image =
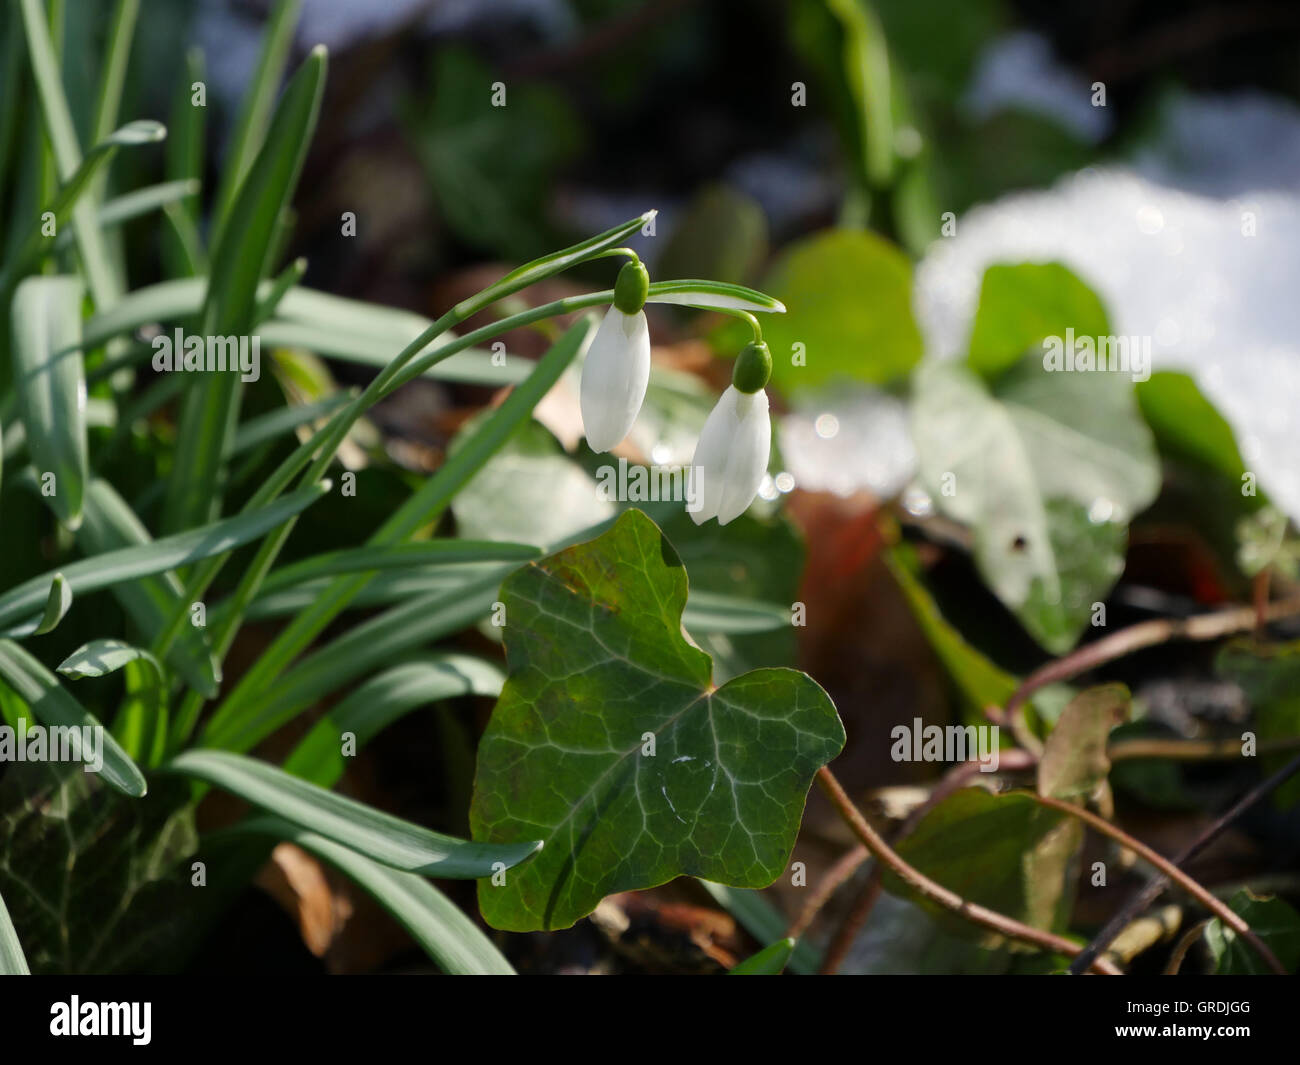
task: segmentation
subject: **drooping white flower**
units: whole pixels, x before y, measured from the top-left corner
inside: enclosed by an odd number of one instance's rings
[[[643,311],[627,314],[612,305],[604,317],[590,345],[582,371],[580,397],[583,424],[589,446],[596,452],[607,452],[627,436],[640,410],[647,389],[650,366],[650,343],[647,320]]]
[[[771,427],[768,400],[765,391],[744,392],[732,385],[727,388],[706,420],[697,445],[690,473],[690,500],[687,508],[696,525],[715,517],[721,526],[726,524],[744,512],[755,498],[768,465],[771,437]]]

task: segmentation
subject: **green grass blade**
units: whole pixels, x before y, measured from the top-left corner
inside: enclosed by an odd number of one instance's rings
[[[67,182],[77,171],[83,159],[61,80],[58,61],[40,0],[20,0],[28,51],[47,136],[54,155],[60,180]],[[74,207],[73,214],[77,243],[90,292],[97,307],[106,308],[116,302],[122,288],[111,263],[101,234],[95,223],[95,207],[92,201],[83,200]]]
[[[103,764],[101,773],[107,783],[130,797],[143,797],[147,790],[145,779],[137,766],[96,718],[81,706],[59,683],[56,677],[21,647],[7,640],[0,640],[0,675],[27,704],[34,718],[46,726],[96,728],[101,730]]]
[[[23,280],[15,293],[12,306],[13,338],[12,352],[15,386],[28,446],[38,477],[42,479],[42,494],[62,523],[72,530],[80,526],[88,466],[85,412],[87,396],[80,343],[82,284],[80,278],[68,276],[40,277]],[[44,479],[53,474],[52,484]]]
[[[795,949],[796,939],[787,937],[774,943],[736,965],[730,970],[729,975],[778,975],[782,973]]]
[[[62,572],[76,596],[82,596],[92,591],[169,570],[227,551],[256,539],[300,512],[330,490],[329,481],[296,491],[261,509],[139,546],[126,548],[62,566]],[[26,581],[0,596],[0,626],[41,611],[48,596],[52,574],[46,574]]]
[[[487,614],[510,567],[504,567],[467,584],[429,596],[411,599],[379,614],[313,653],[265,690],[255,691],[241,703],[225,702],[210,721],[202,737],[203,746],[246,751],[318,699],[412,649],[461,630]]]
[[[267,137],[267,127],[275,99],[285,71],[297,24],[301,0],[279,0],[270,13],[264,34],[262,50],[254,77],[245,94],[232,138],[227,161],[217,192],[214,213],[215,231],[220,231],[225,225],[237,193]]]
[[[784,313],[786,309],[781,302],[759,291],[735,284],[702,280],[684,279],[678,280],[654,282],[649,287],[648,303],[677,304],[700,309],[727,310],[738,310],[761,313]]]
[[[149,532],[130,507],[107,481],[97,479],[92,481],[86,497],[85,520],[78,534],[78,543],[87,556],[100,556],[115,550],[139,546],[150,547],[155,544]],[[175,611],[190,606],[182,603],[183,585],[174,573],[166,572],[112,585],[112,592],[144,637],[152,641]],[[215,696],[220,686],[220,667],[212,653],[204,630],[188,624],[166,657],[168,664],[179,673],[189,686],[209,697]]]
[[[111,229],[133,219],[193,197],[198,193],[200,186],[198,180],[181,180],[161,183],[136,190],[105,202],[96,215],[100,229]],[[72,230],[63,229],[52,244],[56,250],[62,250],[72,242]]]
[[[206,83],[204,56],[200,49],[190,48],[186,54],[182,82],[174,92],[170,117],[170,131],[165,164],[166,175],[172,181],[201,181],[204,169],[205,127],[206,107],[194,105],[194,86]],[[206,255],[199,232],[199,205],[193,200],[184,204],[168,205],[165,209],[169,227],[163,237],[163,257],[169,277],[194,276],[207,271]]]
[[[541,847],[540,841],[497,845],[475,843],[440,834],[376,810],[292,776],[272,765],[225,751],[193,750],[180,754],[164,765],[162,770],[196,778],[227,791],[268,812],[391,867],[451,879],[488,877],[502,866],[507,869],[527,859]]]
[[[514,975],[514,969],[478,926],[445,896],[419,875],[396,870],[376,862],[325,838],[273,817],[258,817],[236,826],[236,830],[265,835],[292,842],[334,866],[371,895],[403,926],[445,973],[453,975]]]
[[[214,248],[200,331],[203,336],[244,336],[252,330],[258,286],[267,272],[278,220],[290,202],[318,118],[326,69],[325,49],[315,48],[288,84],[263,143],[230,208],[229,220]],[[241,381],[232,373],[202,373],[190,383],[182,406],[174,465],[164,503],[163,528],[174,531],[205,521],[219,511],[221,473],[238,418]]]
[[[698,881],[712,897],[759,941],[770,945],[783,939],[787,922],[760,891],[734,888],[704,880]],[[788,962],[789,967],[800,974],[816,973],[821,963],[821,953],[806,941],[799,941]]]
[[[505,679],[501,669],[489,661],[462,654],[447,654],[422,658],[393,667],[369,679],[336,705],[301,740],[283,764],[284,771],[323,787],[332,787],[343,774],[347,760],[341,749],[341,736],[352,733],[358,752],[371,738],[394,721],[413,710],[450,697],[468,694],[496,697]]]
[[[534,408],[576,356],[594,325],[588,316],[571,326],[536,365],[532,372],[454,453],[437,473],[422,485],[371,539],[371,546],[401,543],[440,516],[454,495],[532,414]],[[310,642],[367,584],[371,575],[363,573],[339,578],[308,611],[298,614],[246,675],[221,708],[231,715],[237,714],[240,706],[259,695],[264,698],[273,681]]]
[[[16,931],[14,927],[2,897],[0,897],[0,975],[8,976],[17,975],[29,975],[30,971]]]
[[[118,0],[109,29],[108,39],[97,98],[91,141],[96,142],[105,139],[115,127],[118,119],[124,82],[131,49],[131,42],[139,12],[139,0]],[[105,178],[102,173],[97,180],[96,199],[102,199]]]
[[[539,557],[542,553],[536,546],[498,541],[481,541],[450,539],[436,539],[427,541],[367,547],[323,553],[274,571],[262,584],[262,594],[267,595],[304,582],[320,578],[354,573],[400,569],[417,566],[450,565],[481,562],[526,562]]]
[[[104,638],[92,641],[83,645],[64,659],[57,668],[58,672],[72,679],[99,678],[123,668],[130,662],[140,660],[150,665],[157,675],[161,677],[161,668],[156,659],[147,651],[115,639]]]

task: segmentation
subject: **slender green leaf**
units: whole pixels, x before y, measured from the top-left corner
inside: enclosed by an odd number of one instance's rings
[[[162,668],[149,652],[116,639],[106,638],[92,641],[83,645],[71,654],[57,667],[58,672],[72,679],[80,679],[104,676],[123,668],[130,662],[139,660],[148,663],[160,677]]]
[[[237,825],[237,831],[257,833],[292,842],[334,866],[374,897],[412,936],[445,973],[455,975],[512,975],[514,970],[483,932],[453,903],[418,874],[403,872],[379,863],[321,836],[275,817],[258,817]]]
[[[293,492],[267,507],[143,545],[115,551],[62,566],[62,572],[75,595],[82,596],[91,591],[175,568],[231,549],[258,538],[308,506],[330,490],[330,482],[322,483]],[[47,574],[26,581],[0,596],[0,626],[37,612],[48,595],[52,575]]]
[[[155,543],[147,529],[107,480],[96,479],[91,482],[86,498],[85,520],[77,535],[79,545],[87,556],[100,556],[119,549],[137,546],[146,547]],[[113,584],[111,590],[145,638],[152,640],[182,602],[183,586],[173,571]],[[221,673],[203,628],[188,625],[175,645],[169,649],[166,660],[192,688],[210,698],[215,697],[219,689]]]
[[[782,973],[795,949],[796,940],[788,937],[774,943],[747,959],[737,964],[730,970],[729,975],[778,975]]]
[[[762,313],[785,313],[786,308],[781,302],[761,292],[737,284],[689,279],[653,282],[649,287],[648,303],[677,304],[703,309],[738,310]]]
[[[258,287],[269,268],[277,222],[291,200],[318,117],[326,69],[326,49],[317,46],[306,59],[285,90],[265,140],[238,191],[214,248],[200,331],[204,336],[243,336],[252,329]],[[238,418],[241,383],[236,374],[196,374],[183,401],[174,465],[165,497],[163,528],[174,530],[201,523],[220,510],[220,477]]]
[[[17,638],[33,635],[41,635],[52,631],[66,614],[71,605],[72,593],[62,573],[55,573],[51,582],[49,594],[43,614],[30,622],[0,633],[0,637]]]
[[[53,152],[60,178],[66,183],[76,174],[83,161],[67,100],[64,94],[58,61],[40,0],[20,0],[28,50],[47,136]],[[122,290],[108,256],[101,233],[95,224],[95,204],[91,201],[81,201],[73,208],[73,216],[77,242],[90,291],[97,307],[103,309],[113,305]]]
[[[0,975],[29,975],[30,971],[17,934],[2,897],[0,897]]]
[[[19,405],[33,462],[42,481],[42,493],[60,520],[71,530],[80,526],[88,465],[85,413],[87,396],[82,357],[79,350],[80,307],[83,291],[81,280],[73,276],[31,277],[20,284],[14,296],[12,312],[14,376]]]
[[[505,676],[495,664],[468,655],[448,654],[419,659],[392,668],[371,678],[334,706],[303,738],[282,765],[285,771],[323,787],[331,787],[342,775],[347,761],[342,742],[345,734],[351,734],[358,752],[373,736],[395,720],[413,710],[447,698],[468,694],[498,696]]]
[[[27,704],[33,717],[45,726],[98,730],[102,745],[102,775],[109,784],[126,795],[137,798],[145,795],[147,788],[144,777],[137,766],[96,718],[81,706],[59,683],[56,677],[18,645],[6,640],[0,640],[0,675]]]
[[[500,845],[474,843],[433,832],[303,781],[265,763],[225,751],[191,750],[173,758],[162,769],[206,781],[290,822],[391,867],[451,879],[481,878],[520,864],[542,847],[537,841]]]
[[[730,887],[706,880],[699,880],[700,884],[718,904],[729,913],[759,941],[770,945],[783,939],[788,922],[760,891]],[[789,967],[800,974],[809,975],[817,972],[821,964],[821,953],[809,942],[799,940],[788,963]]]
[[[284,74],[294,38],[301,0],[277,0],[268,18],[257,68],[244,96],[216,199],[215,218],[218,229],[225,226],[240,187],[269,136],[267,130],[271,117],[271,109]]]

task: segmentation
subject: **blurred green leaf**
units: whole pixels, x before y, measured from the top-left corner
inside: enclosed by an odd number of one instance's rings
[[[52,631],[67,613],[72,601],[72,592],[62,573],[55,573],[51,581],[49,594],[43,615],[25,624],[4,631],[0,636],[15,639],[31,635],[41,635]]]
[[[479,747],[471,821],[474,838],[498,842],[541,834],[547,849],[501,885],[480,883],[479,907],[492,926],[521,931],[569,927],[608,894],[661,884],[681,874],[704,876],[747,887],[763,887],[779,875],[789,857],[813,772],[839,752],[844,732],[829,697],[807,676],[792,670],[760,669],[712,689],[710,659],[681,636],[681,613],[686,601],[686,574],[672,547],[646,515],[630,509],[603,536],[518,570],[501,587],[509,677]]]
[[[944,512],[974,529],[976,564],[989,587],[1045,649],[1057,654],[1070,650],[1090,620],[1094,602],[1103,601],[1123,569],[1127,522],[1155,498],[1160,485],[1159,466],[1149,430],[1138,415],[1128,378],[1105,372],[1048,373],[1034,355],[1004,374],[992,391],[969,369],[953,363],[930,363],[920,369],[914,379],[913,432],[924,486]]]
[[[451,879],[489,877],[500,868],[509,869],[531,857],[542,845],[537,842],[519,842],[507,845],[474,843],[433,832],[303,781],[265,763],[228,752],[196,749],[177,755],[162,767],[165,771],[204,780],[298,826],[391,867]]]
[[[1073,329],[1075,336],[1097,338],[1110,334],[1106,311],[1098,297],[1067,268],[1058,263],[993,264],[985,270],[969,346],[968,365],[983,376],[992,380],[1013,366],[1028,353],[1042,354],[1041,342],[1048,336],[1065,337],[1067,329]]]
[[[1074,820],[1016,793],[994,794],[969,786],[953,793],[934,807],[896,848],[899,855],[925,875],[966,899],[1043,930],[1061,929],[1068,917],[1072,894],[1072,859],[1079,837]],[[946,930],[994,946],[1001,938],[950,914],[918,896],[907,884],[886,870],[883,883],[889,892],[918,903]],[[1063,833],[1073,845],[1063,849],[1058,844]]]
[[[695,194],[685,212],[674,226],[655,264],[656,274],[665,278],[688,277],[705,277],[724,282],[742,283],[750,278],[766,255],[768,231],[766,218],[760,205],[751,197],[728,185],[714,185],[703,188]]]
[[[986,706],[1004,707],[1020,682],[1015,676],[999,667],[968,642],[961,632],[944,618],[933,598],[920,579],[914,551],[905,545],[890,548],[884,556],[887,567],[898,582],[919,625],[962,696],[968,711],[983,720]]]
[[[1062,712],[1044,745],[1037,772],[1037,789],[1040,794],[1066,801],[1085,803],[1095,798],[1099,790],[1105,786],[1110,767],[1107,745],[1111,731],[1128,719],[1132,701],[1128,690],[1123,684],[1107,684],[1086,689],[1072,699]]]
[[[764,289],[785,304],[787,314],[764,320],[763,331],[773,357],[773,383],[786,394],[845,379],[883,385],[907,374],[920,359],[923,344],[911,312],[911,266],[901,251],[872,233],[833,229],[790,245],[765,279]]]
[[[1229,906],[1273,952],[1288,971],[1294,974],[1300,962],[1300,914],[1284,900],[1274,897],[1260,897],[1245,889],[1239,889],[1229,901]],[[1213,918],[1206,927],[1204,937],[1214,963],[1214,975],[1267,975],[1273,973],[1254,948],[1218,918]]]
[[[64,525],[75,530],[81,523],[88,463],[85,415],[86,387],[79,342],[83,288],[80,278],[69,276],[40,276],[22,281],[14,295],[12,311],[15,386],[28,444],[44,497]],[[47,486],[43,478],[52,474],[53,482]]]
[[[519,258],[533,253],[546,235],[536,221],[545,217],[545,199],[554,175],[574,154],[582,138],[576,117],[564,97],[549,86],[503,82],[469,53],[454,49],[441,49],[434,58],[429,112],[411,118],[418,154],[428,172],[442,214],[459,237],[474,246]],[[494,105],[498,83],[506,96],[504,105]]]
[[[1216,672],[1243,689],[1252,712],[1254,731],[1261,742],[1300,738],[1300,641],[1270,644],[1241,639],[1231,641],[1219,651],[1215,664]],[[1273,792],[1273,801],[1280,808],[1290,808],[1300,801],[1300,777],[1291,777]],[[1261,756],[1261,773],[1268,774],[1279,770],[1292,755],[1284,752]]]
[[[102,638],[83,645],[66,658],[58,667],[58,672],[74,680],[104,676],[125,667],[129,662],[139,660],[146,662],[161,676],[161,668],[149,652],[112,638]]]

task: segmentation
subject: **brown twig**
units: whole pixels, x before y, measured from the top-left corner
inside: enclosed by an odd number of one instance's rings
[[[1199,641],[1215,639],[1254,628],[1259,620],[1256,608],[1252,606],[1176,619],[1159,619],[1138,623],[1088,644],[1061,658],[1053,660],[1028,675],[1009,699],[1003,715],[1005,721],[1020,715],[1024,704],[1033,693],[1050,684],[1069,680],[1104,664],[1142,649],[1178,639]],[[1268,605],[1263,612],[1265,622],[1300,614],[1300,598],[1291,598]]]
[[[859,845],[838,859],[822,877],[817,887],[809,896],[799,913],[786,931],[786,938],[801,939],[817,915],[834,894],[857,870],[870,855],[865,847]]]
[[[1010,938],[1037,946],[1041,949],[1071,956],[1077,955],[1080,949],[1076,944],[1062,937],[1032,927],[965,899],[929,878],[902,859],[863,817],[829,769],[823,766],[817,773],[818,783],[849,826],[877,860],[906,882],[924,898],[970,921]],[[1089,963],[1092,970],[1109,975],[1119,975],[1120,971],[1109,959],[1094,957]]]
[[[1144,911],[1159,895],[1169,883],[1169,878],[1161,874],[1154,878],[1122,907],[1084,949],[1074,957],[1068,971],[1075,974],[1081,972],[1102,953],[1136,913]],[[1193,858],[1243,812],[1300,770],[1300,756],[1297,756],[1278,771],[1252,789],[1229,810],[1209,826],[1172,861],[1175,866],[1183,866]]]
[[[1185,872],[1148,846],[1108,821],[1082,807],[1051,797],[1031,792],[1021,792],[1034,802],[1080,820],[1095,831],[1107,836],[1138,855],[1169,879],[1174,881],[1198,902],[1236,932],[1252,946],[1270,968],[1280,975],[1287,975],[1287,970],[1272,951],[1250,928],[1247,922]]]
[[[868,878],[852,907],[828,944],[820,971],[821,975],[834,975],[839,971],[875,904],[883,888],[880,862],[874,862]]]
[[[882,888],[881,865],[876,863],[854,904],[832,938],[824,957],[822,973],[832,973],[836,971],[869,916]],[[911,811],[891,838],[891,846],[910,834],[925,815],[946,797],[962,787],[980,771],[981,763],[976,759],[950,767],[926,798]],[[1035,764],[1037,758],[1029,752],[1015,749],[1000,752],[999,772],[1006,770],[1014,771],[1028,768]]]
[[[1184,740],[1153,738],[1137,738],[1118,742],[1107,748],[1107,756],[1110,762],[1137,759],[1165,759],[1175,761],[1229,760],[1242,756],[1242,741],[1238,739],[1214,740]],[[1259,742],[1256,748],[1259,755],[1289,751],[1300,747],[1300,736]]]

